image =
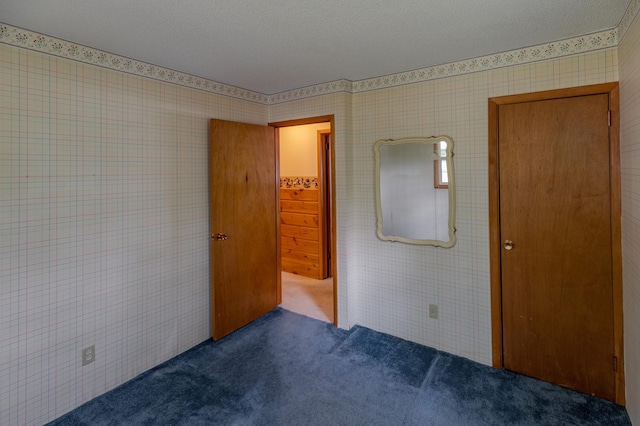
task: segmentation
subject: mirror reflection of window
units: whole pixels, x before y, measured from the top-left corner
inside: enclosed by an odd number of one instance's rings
[[[434,168],[434,187],[441,189],[448,189],[448,175],[446,157],[446,141],[441,141],[434,144],[435,161]]]

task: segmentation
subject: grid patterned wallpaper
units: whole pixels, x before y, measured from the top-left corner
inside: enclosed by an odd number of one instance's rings
[[[208,119],[213,117],[266,124],[267,107],[0,44],[0,425],[42,424],[210,337],[208,203]],[[81,368],[81,349],[95,343],[96,362]]]
[[[353,196],[350,202],[355,209],[353,223],[357,244],[354,256],[358,258],[358,272],[348,281],[355,310],[349,312],[350,324],[356,323],[469,358],[489,365],[491,361],[490,301],[488,235],[488,116],[487,99],[491,97],[613,81],[617,80],[617,54],[616,48],[543,62],[482,72],[393,88],[355,94],[353,100],[353,162],[350,168]],[[446,135],[454,139],[457,194],[456,224],[458,239],[456,246],[450,249],[382,242],[376,238],[373,146],[377,139]],[[428,318],[428,304],[438,304],[439,319]]]
[[[622,185],[622,226],[624,302],[625,354],[627,405],[628,412],[634,424],[640,424],[640,79],[640,21],[636,19],[626,34],[619,48],[620,61],[619,65],[621,104],[621,163]]]

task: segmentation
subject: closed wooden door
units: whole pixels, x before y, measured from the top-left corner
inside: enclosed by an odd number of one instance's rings
[[[613,315],[609,126],[608,122],[609,98],[607,94],[595,95],[519,103],[499,106],[499,173],[502,294],[504,368],[610,400],[615,400],[614,330]]]
[[[211,119],[210,125],[210,192],[211,206],[212,304],[213,338],[218,339],[245,325],[275,308],[277,304],[278,266],[276,160],[275,129],[271,127]]]

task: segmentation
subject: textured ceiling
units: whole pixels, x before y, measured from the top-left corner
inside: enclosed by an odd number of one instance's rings
[[[341,79],[354,81],[531,46],[614,28],[619,24],[630,0],[351,0],[82,0],[0,0],[0,22],[223,83],[268,94]]]

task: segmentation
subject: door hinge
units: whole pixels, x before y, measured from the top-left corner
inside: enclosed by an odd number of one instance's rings
[[[329,151],[330,149],[330,142],[326,141],[325,144],[325,151]]]
[[[614,356],[613,359],[613,371],[616,372],[618,371],[618,361],[616,356]]]
[[[611,112],[609,109],[608,114],[608,125],[610,128],[611,124]]]

